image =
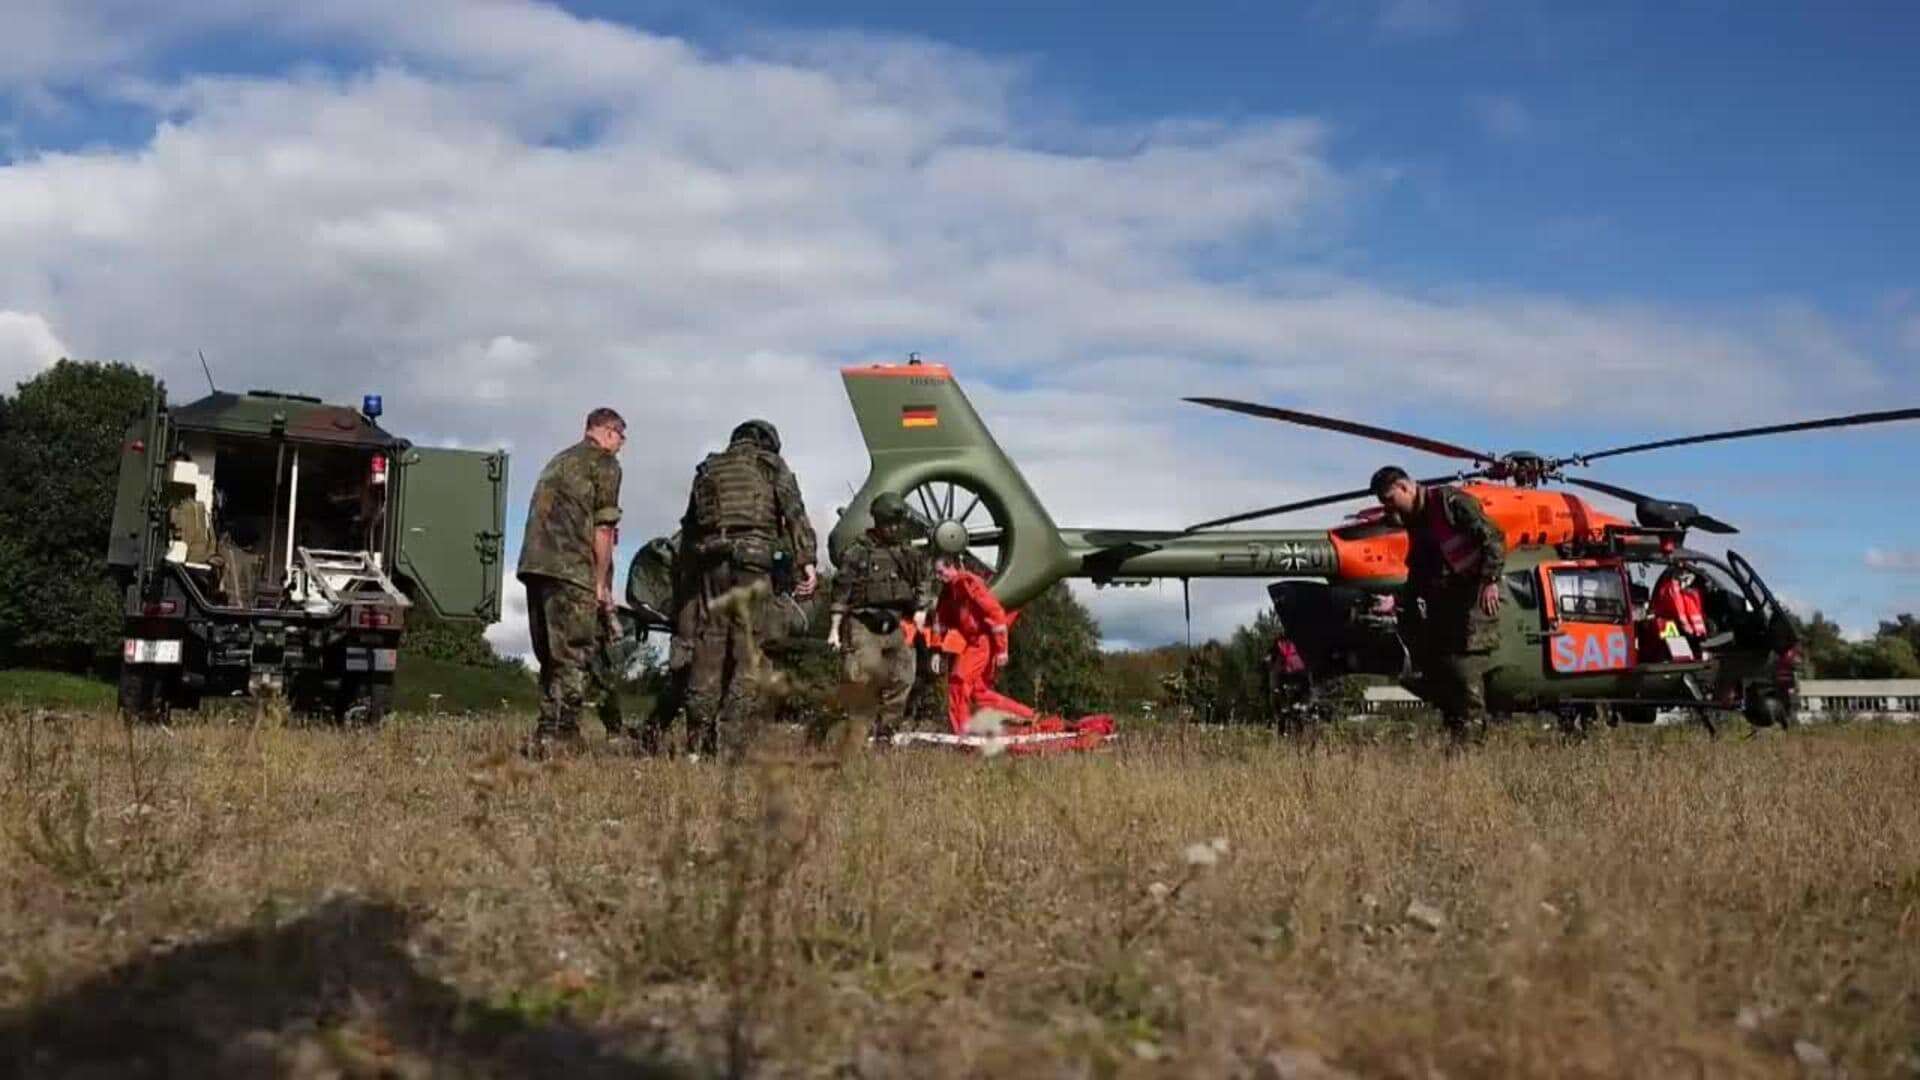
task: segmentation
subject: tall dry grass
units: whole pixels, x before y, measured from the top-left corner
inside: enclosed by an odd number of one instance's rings
[[[0,874],[0,1043],[27,1076],[146,1061],[158,1074],[467,1075],[479,1073],[893,1075],[1599,1076],[1900,1075],[1920,1065],[1920,731],[1880,728],[1799,731],[1711,742],[1695,732],[1620,731],[1577,746],[1506,731],[1481,750],[1451,761],[1425,740],[1334,739],[1308,752],[1245,732],[1134,732],[1111,753],[1065,760],[986,761],[900,751],[834,762],[782,747],[738,767],[598,754],[532,766],[511,753],[524,724],[400,721],[375,734],[216,725],[132,733],[105,718],[16,713],[0,728],[6,856]]]

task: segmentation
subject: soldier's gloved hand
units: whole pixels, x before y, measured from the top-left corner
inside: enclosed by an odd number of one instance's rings
[[[799,599],[807,599],[816,591],[818,584],[818,576],[816,568],[812,563],[803,568],[800,580],[793,590],[793,595]]]

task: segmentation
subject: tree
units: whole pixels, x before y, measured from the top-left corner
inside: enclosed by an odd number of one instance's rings
[[[482,668],[516,667],[516,661],[501,657],[485,637],[485,626],[476,620],[443,620],[433,615],[423,603],[417,603],[407,614],[406,631],[402,641],[402,650],[409,655],[429,658],[462,666]]]
[[[1818,610],[1806,621],[1794,619],[1810,675],[1822,678],[1847,678],[1857,675],[1857,664],[1853,645],[1845,640],[1837,623],[1827,618]]]
[[[1045,711],[1073,717],[1099,711],[1107,706],[1099,628],[1089,611],[1081,604],[1064,582],[1057,583],[1021,609],[1010,638],[1011,660],[997,683],[1000,691]]]
[[[1905,640],[1916,652],[1920,654],[1920,619],[1912,614],[1904,613],[1897,616],[1892,621],[1882,621],[1879,626],[1878,636],[1884,638],[1891,637]]]
[[[0,666],[32,665],[77,670],[103,662],[117,651],[121,593],[108,574],[105,558],[116,492],[121,444],[129,424],[142,414],[160,385],[150,376],[127,365],[63,360],[18,387],[13,398],[0,398],[0,484]]]
[[[1911,642],[1903,636],[1884,632],[1875,638],[1856,647],[1854,655],[1856,673],[1859,677],[1882,679],[1920,677],[1920,656]]]

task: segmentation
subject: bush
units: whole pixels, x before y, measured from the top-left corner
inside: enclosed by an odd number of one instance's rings
[[[1059,582],[1021,609],[1010,636],[1011,659],[999,682],[1000,691],[1045,711],[1073,717],[1099,711],[1108,706],[1098,624],[1065,584]]]
[[[109,577],[105,561],[118,480],[120,449],[127,427],[144,412],[152,395],[162,389],[152,377],[126,365],[62,360],[0,400],[0,496],[0,666],[33,666],[73,671],[106,667],[117,652],[121,593]]]

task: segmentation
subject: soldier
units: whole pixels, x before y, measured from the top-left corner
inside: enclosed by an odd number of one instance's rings
[[[626,439],[626,424],[616,411],[603,407],[589,413],[582,441],[554,455],[540,475],[531,499],[517,573],[526,588],[532,646],[540,666],[541,704],[530,752],[543,754],[556,739],[579,744],[578,716],[588,694],[588,671],[605,625],[614,613],[611,570],[615,531],[620,518],[619,497],[621,470],[616,456]]]
[[[784,544],[800,571],[794,594],[805,599],[817,585],[816,540],[794,476],[781,457],[779,434],[767,420],[749,420],[734,428],[727,449],[708,456],[697,469],[682,526],[680,557],[691,577],[685,605],[676,614],[676,635],[691,643],[687,666],[686,710],[693,749],[710,753],[718,749],[720,726],[725,721],[735,750],[746,733],[734,731],[741,717],[757,719],[758,640],[765,632],[776,549]]]
[[[884,491],[872,501],[873,528],[850,544],[841,557],[832,588],[829,645],[843,650],[844,682],[861,687],[870,687],[876,699],[871,703],[861,701],[856,712],[872,712],[874,735],[886,739],[902,724],[915,679],[915,653],[901,626],[904,619],[923,627],[938,588],[924,553],[909,544],[910,512],[902,496]]]
[[[1472,726],[1486,721],[1485,686],[1491,655],[1499,643],[1499,582],[1506,554],[1503,533],[1488,519],[1477,499],[1444,484],[1421,488],[1403,470],[1389,465],[1375,472],[1369,487],[1379,501],[1408,531],[1407,579],[1399,605],[1401,619],[1431,700],[1439,708],[1450,738],[1457,745],[1468,737]]]

